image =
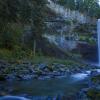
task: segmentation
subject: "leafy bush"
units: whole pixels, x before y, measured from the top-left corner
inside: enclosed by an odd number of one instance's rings
[[[20,47],[16,46],[17,47],[13,50],[5,49],[0,49],[0,59],[7,60],[14,60],[27,59],[32,59],[33,57],[33,52],[30,50],[24,50]]]
[[[6,49],[0,49],[0,59],[2,59],[7,60],[12,58],[12,52],[10,50]]]
[[[83,41],[87,42],[92,45],[96,44],[96,42],[93,38],[86,36],[80,36],[79,39],[79,41]]]

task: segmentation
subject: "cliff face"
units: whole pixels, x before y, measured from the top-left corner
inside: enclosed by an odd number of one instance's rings
[[[61,15],[64,19],[73,20],[75,20],[79,22],[80,23],[95,23],[96,21],[96,19],[94,18],[92,18],[84,14],[83,14],[76,10],[71,10],[60,5],[56,3],[56,0],[55,2],[51,0],[48,0],[48,2],[47,6],[57,14]]]

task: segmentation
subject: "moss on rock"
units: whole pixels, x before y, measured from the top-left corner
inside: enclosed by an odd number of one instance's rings
[[[95,75],[97,76],[92,77],[91,81],[95,83],[100,83],[100,75]]]
[[[100,100],[100,90],[94,89],[89,89],[87,92],[87,97],[91,100]]]

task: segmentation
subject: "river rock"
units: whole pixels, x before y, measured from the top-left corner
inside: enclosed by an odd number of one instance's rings
[[[30,80],[34,78],[35,77],[34,73],[33,75],[23,75],[21,76],[23,80]]]
[[[16,80],[16,75],[14,74],[8,74],[6,77],[7,82],[8,81],[12,81]]]
[[[100,72],[99,74],[97,70],[92,70],[94,71],[91,71],[90,75],[92,76],[96,76],[96,75],[100,74]]]
[[[40,70],[44,70],[47,66],[46,64],[38,64],[38,66]]]

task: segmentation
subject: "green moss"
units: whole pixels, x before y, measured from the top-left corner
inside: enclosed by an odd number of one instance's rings
[[[92,80],[95,84],[96,83],[100,82],[100,75],[99,75],[92,77],[91,81]]]
[[[91,99],[92,100],[100,100],[100,91],[96,89],[89,89],[87,93],[87,97]]]

